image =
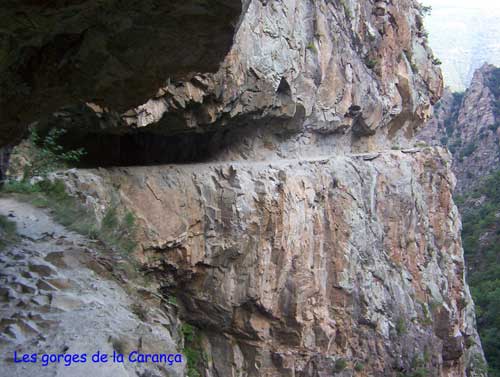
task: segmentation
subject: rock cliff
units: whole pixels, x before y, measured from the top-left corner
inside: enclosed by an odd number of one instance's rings
[[[332,375],[388,376],[425,374],[444,376],[484,376],[484,363],[475,327],[473,306],[464,278],[464,267],[460,236],[461,224],[451,194],[455,181],[449,170],[449,155],[442,150],[429,148],[308,160],[286,160],[256,163],[240,162],[198,165],[122,168],[96,172],[70,172],[65,179],[71,190],[80,193],[98,211],[109,206],[117,187],[121,203],[136,214],[141,224],[140,258],[146,271],[157,278],[166,297],[176,297],[182,308],[182,317],[200,330],[202,348],[211,355],[202,368],[206,376],[315,376]]]
[[[452,94],[448,92],[443,98],[436,112],[437,116],[422,131],[419,137],[434,145],[444,145],[449,147],[454,157],[453,162],[453,170],[458,179],[457,192],[462,193],[472,190],[480,178],[498,169],[500,162],[500,109],[498,104],[500,99],[499,85],[500,81],[500,70],[493,65],[485,64],[475,72],[470,86],[464,94]]]
[[[151,97],[167,78],[187,78],[194,72],[215,72],[230,47],[241,16],[244,12],[244,3],[236,0],[221,1],[217,0],[196,1],[72,0],[13,1],[7,0],[0,3],[0,19],[3,26],[0,35],[0,146],[17,139],[28,124],[65,106],[88,102],[93,102],[120,112],[139,104]]]
[[[69,91],[78,89],[77,94],[52,96],[66,106],[55,114],[56,119],[49,120],[84,133],[103,134],[172,134],[190,132],[215,132],[246,125],[252,128],[280,123],[279,129],[307,132],[308,138],[332,134],[332,148],[346,148],[353,144],[350,138],[370,137],[370,143],[383,143],[402,134],[410,135],[428,118],[431,104],[440,97],[442,83],[440,71],[433,63],[432,54],[427,45],[420,8],[413,0],[406,0],[395,3],[383,1],[287,1],[250,1],[244,8],[229,51],[225,57],[211,53],[212,63],[219,57],[220,69],[211,74],[212,64],[188,64],[175,56],[191,55],[181,48],[177,55],[157,54],[164,59],[174,59],[184,71],[191,72],[187,78],[161,66],[162,60],[155,59],[153,72],[163,75],[164,85],[158,85],[150,100],[141,104],[136,102],[143,92],[121,78],[112,65],[106,65],[106,70],[93,69],[95,64],[105,64],[106,60],[121,61],[120,54],[141,55],[142,49],[114,50],[115,33],[107,36],[105,27],[100,36],[109,39],[106,59],[92,53],[92,44],[85,50],[86,43],[76,45],[72,51],[79,57],[84,51],[93,62],[88,72],[75,69],[82,81],[79,85],[64,85]],[[120,34],[124,44],[129,34],[137,35],[137,43],[132,38],[130,44],[142,46],[142,38],[150,38],[149,34],[134,33],[136,24],[127,23],[131,27]],[[206,27],[200,42],[179,41],[200,53],[205,50],[195,47],[218,32]],[[131,81],[139,79],[144,89],[149,80],[142,81],[142,72],[149,70],[147,65],[137,73],[130,67]],[[193,34],[175,23],[171,27],[184,36]],[[23,104],[6,99],[5,109]],[[31,95],[27,99],[47,104],[47,100]],[[114,138],[109,142],[119,150],[120,139]],[[144,15],[140,11],[136,16],[143,22],[147,14],[147,8]],[[172,39],[167,29],[166,40],[157,42],[165,44]],[[103,80],[109,70],[113,80]],[[14,110],[15,115],[19,117],[27,113]],[[39,114],[46,108],[34,106]],[[197,33],[190,38],[200,39]],[[139,107],[129,106],[135,101]],[[50,109],[58,109],[55,103]]]
[[[69,193],[90,209],[102,223],[110,208],[136,217],[138,247],[133,254],[143,273],[159,286],[159,293],[169,307],[178,307],[180,319],[194,327],[189,329],[190,360],[186,369],[189,376],[415,376],[485,376],[484,359],[475,327],[474,309],[464,277],[464,264],[460,236],[461,224],[451,194],[455,183],[448,154],[441,148],[412,148],[414,135],[429,116],[442,91],[441,75],[427,43],[420,6],[414,0],[388,1],[260,1],[245,1],[237,15],[224,15],[233,27],[226,55],[222,46],[210,64],[182,65],[180,72],[168,71],[159,60],[163,83],[141,104],[145,92],[125,93],[128,81],[118,77],[108,100],[88,82],[90,89],[46,107],[44,116],[35,117],[41,130],[51,127],[65,127],[64,147],[84,147],[88,153],[83,163],[100,169],[76,169],[49,175],[64,182]],[[187,32],[182,22],[173,22],[177,33]],[[141,10],[133,16],[145,22]],[[44,100],[33,94],[33,101]],[[127,25],[136,25],[133,17]]]
[[[467,274],[472,290],[474,298],[479,306],[478,325],[486,357],[490,367],[490,376],[497,376],[500,369],[497,335],[500,325],[498,321],[498,309],[494,306],[498,299],[496,282],[500,273],[498,266],[498,236],[500,232],[500,199],[497,191],[499,179],[500,141],[499,135],[500,109],[500,70],[492,65],[485,65],[475,73],[470,88],[464,93],[450,93],[445,91],[443,98],[438,104],[439,108],[436,112],[436,116],[422,132],[422,137],[431,143],[448,145],[453,154],[452,170],[456,173],[458,179],[456,197],[463,220],[464,227],[462,234],[467,267]]]

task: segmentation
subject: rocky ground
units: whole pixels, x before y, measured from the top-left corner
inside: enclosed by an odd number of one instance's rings
[[[0,201],[0,213],[16,224],[20,240],[0,251],[0,280],[1,284],[0,309],[0,351],[2,359],[2,375],[7,376],[111,376],[151,376],[164,375],[168,369],[168,376],[183,376],[185,364],[164,365],[112,364],[76,363],[66,367],[63,362],[42,366],[40,359],[42,354],[65,354],[86,353],[90,355],[98,350],[111,354],[113,350],[124,353],[136,350],[145,353],[178,353],[177,323],[162,306],[154,294],[147,288],[135,285],[131,291],[130,273],[124,274],[127,264],[123,259],[111,253],[104,253],[96,243],[66,229],[52,220],[49,212],[18,201],[14,198],[2,197]],[[40,355],[37,363],[13,363],[13,352]]]

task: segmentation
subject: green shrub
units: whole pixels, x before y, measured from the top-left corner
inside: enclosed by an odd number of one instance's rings
[[[198,377],[201,375],[198,371],[199,365],[203,358],[203,355],[201,351],[201,341],[199,336],[197,335],[196,330],[193,326],[185,322],[181,327],[181,331],[184,339],[184,348],[182,352],[186,358],[187,370],[187,377]]]
[[[305,47],[309,50],[315,53],[317,53],[317,50],[315,45],[314,42],[311,42]]]
[[[435,65],[442,65],[442,64],[441,60],[437,58],[433,58],[432,63]]]
[[[472,143],[467,144],[462,152],[463,156],[466,157],[470,156],[477,148],[477,147],[474,143],[470,142]]]
[[[352,12],[351,11],[345,0],[339,0],[344,10],[344,12],[346,16],[349,20],[353,18]]]
[[[334,370],[334,372],[337,373],[343,371],[347,366],[347,362],[345,359],[341,358],[340,358],[335,361]]]
[[[396,322],[396,330],[398,335],[403,335],[407,333],[407,328],[406,323],[403,317],[400,317]]]
[[[374,69],[377,66],[378,62],[377,60],[373,59],[371,59],[367,57],[365,60],[365,62],[366,66],[370,69]]]
[[[24,180],[27,180],[35,176],[45,176],[50,172],[60,168],[67,167],[79,162],[86,152],[83,148],[71,150],[65,150],[60,143],[60,138],[66,133],[66,129],[51,128],[45,136],[41,137],[35,127],[30,130],[29,143],[29,164],[25,165]]]
[[[1,190],[5,193],[17,194],[18,198],[29,202],[38,207],[47,208],[51,208],[53,217],[56,221],[70,229],[90,238],[99,240],[107,246],[115,249],[120,252],[129,253],[136,247],[136,223],[134,214],[127,211],[121,218],[117,212],[116,206],[111,206],[107,210],[100,226],[97,223],[94,214],[83,207],[77,199],[67,194],[65,187],[64,182],[60,180],[51,181],[47,180],[43,180],[32,185],[26,181],[17,182],[13,181],[8,181]]]
[[[500,251],[500,222],[497,216],[500,211],[500,169],[498,171],[486,177],[477,184],[475,188],[465,193],[459,200],[455,199],[461,211],[463,224],[462,235],[464,251],[467,265],[474,266],[467,275],[468,280],[476,307],[477,324],[483,349],[490,368],[489,375],[495,377],[500,376],[500,318],[500,265],[499,261]],[[466,339],[466,346],[471,347],[474,341],[471,337]]]
[[[410,376],[413,377],[426,377],[430,376],[430,372],[428,369],[424,368],[420,367],[422,368],[419,368],[412,373],[411,374]]]
[[[363,363],[358,361],[359,362],[356,362],[354,366],[354,370],[360,372],[364,370],[364,365]]]

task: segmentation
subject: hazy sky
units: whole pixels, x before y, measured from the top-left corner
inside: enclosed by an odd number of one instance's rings
[[[436,8],[450,7],[457,8],[489,9],[494,8],[500,8],[500,0],[472,0],[474,1],[468,0],[421,0],[421,4],[422,3],[426,5],[430,5]]]
[[[420,0],[423,4],[432,6],[432,13],[425,17],[425,26],[429,34],[429,43],[434,53],[442,62],[441,66],[446,84],[454,90],[464,90],[468,85],[475,70],[480,67],[486,62],[500,66],[500,0]]]

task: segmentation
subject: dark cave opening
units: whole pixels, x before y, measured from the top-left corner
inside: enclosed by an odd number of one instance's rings
[[[222,132],[193,133],[173,135],[168,136],[149,132],[139,132],[121,135],[103,134],[94,133],[78,134],[72,133],[62,138],[61,143],[66,150],[84,148],[85,154],[77,165],[84,168],[97,167],[153,165],[176,163],[195,163],[207,161],[222,147],[224,136]]]

